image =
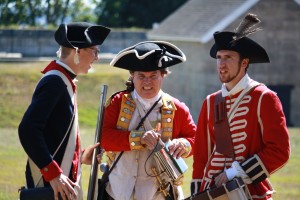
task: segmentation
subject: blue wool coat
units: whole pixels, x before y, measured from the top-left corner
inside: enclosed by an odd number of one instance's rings
[[[42,78],[38,84],[33,94],[31,103],[25,113],[19,126],[19,135],[20,141],[26,153],[40,169],[48,165],[54,160],[60,165],[68,142],[68,137],[70,133],[67,133],[68,135],[54,158],[52,156],[62,140],[72,120],[74,108],[66,85],[60,76],[53,75],[49,75]],[[27,161],[26,172],[26,181],[29,188],[34,186],[29,166]],[[76,76],[74,75],[63,68],[70,76],[73,80]],[[49,183],[45,182],[45,186],[49,185]],[[72,181],[72,177],[70,174],[69,177]]]

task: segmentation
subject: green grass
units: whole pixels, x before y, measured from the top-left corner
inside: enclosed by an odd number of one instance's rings
[[[24,113],[31,99],[32,93],[38,80],[40,79],[41,75],[39,71],[43,69],[47,63],[0,63],[0,170],[0,200],[13,200],[18,199],[18,187],[25,185],[25,166],[27,157],[18,139],[17,128]],[[108,84],[108,98],[112,93],[125,88],[124,83],[128,77],[128,71],[111,67],[106,64],[95,64],[95,72],[91,74],[78,76],[78,91],[79,119],[81,130],[82,146],[85,147],[93,143],[95,131],[101,85]],[[291,157],[287,165],[275,173],[271,178],[272,185],[278,193],[274,196],[274,200],[285,200],[300,199],[300,128],[290,128],[291,143],[292,151]],[[186,160],[189,167],[188,171],[185,175],[185,180],[183,188],[186,197],[189,196],[189,186],[191,178],[192,168],[192,157]],[[86,196],[90,172],[90,166],[83,165],[83,188]]]
[[[25,184],[25,175],[24,175],[26,159],[26,155],[20,144],[17,133],[17,129],[11,128],[2,128],[0,131],[0,167],[0,200],[9,200],[18,198],[18,188]],[[292,152],[291,157],[287,165],[272,175],[271,180],[273,186],[277,192],[274,196],[274,200],[290,200],[299,199],[300,195],[300,170],[299,166],[300,162],[300,129],[292,128],[289,129],[291,138]],[[94,140],[95,128],[81,128],[82,145],[85,147],[93,143]],[[189,167],[188,171],[185,175],[185,179],[183,189],[186,197],[190,195],[189,188],[189,183],[191,179],[192,167],[192,157],[186,160]],[[85,196],[87,192],[90,172],[90,166],[83,165],[83,188]]]
[[[38,81],[41,77],[40,71],[49,63],[40,62],[35,63],[0,63],[0,128],[16,128],[18,125],[25,111],[31,100],[33,91]],[[108,85],[108,97],[114,92],[125,89],[124,83],[127,79],[129,75],[128,71],[109,66],[108,64],[100,64],[94,64],[95,72],[90,74],[78,76],[78,100],[80,120],[79,122],[81,126],[86,127],[94,126],[97,114],[101,87],[104,84]]]

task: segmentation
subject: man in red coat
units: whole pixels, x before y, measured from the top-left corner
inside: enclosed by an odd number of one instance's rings
[[[191,147],[193,145],[196,126],[189,112],[188,107],[177,99],[162,91],[163,81],[168,72],[167,68],[185,61],[185,56],[181,50],[172,44],[162,41],[145,41],[137,44],[122,51],[112,60],[111,65],[121,68],[126,69],[130,71],[130,79],[128,82],[128,89],[112,96],[105,110],[104,122],[102,136],[102,145],[113,163],[121,153],[119,152],[124,152],[109,176],[109,183],[106,190],[113,199],[120,200],[126,200],[137,199],[142,200],[179,199],[183,199],[183,193],[180,185],[182,184],[181,179],[175,181],[166,175],[165,170],[161,169],[155,159],[153,151],[160,139],[164,142],[170,142],[169,149],[170,154],[176,158],[192,156],[193,151]],[[149,111],[149,115],[145,119],[142,126],[138,128],[140,121]],[[153,166],[160,177],[155,177]],[[164,184],[159,183],[158,179],[162,180]]]
[[[193,175],[193,179],[191,185],[191,191],[193,195],[213,187],[223,187],[222,185],[236,177],[240,177],[246,185],[246,194],[248,199],[271,199],[274,191],[268,179],[271,174],[275,172],[286,164],[289,158],[290,152],[290,146],[287,126],[281,103],[275,92],[272,91],[264,85],[253,80],[248,76],[247,71],[249,64],[262,63],[269,63],[270,61],[265,49],[246,36],[258,30],[252,27],[261,21],[253,14],[248,14],[235,32],[216,32],[214,35],[215,42],[210,51],[210,56],[217,59],[217,68],[220,81],[223,83],[220,91],[207,96],[203,104],[198,121],[194,152]],[[218,124],[221,119],[226,119],[227,128],[219,128]],[[218,99],[222,99],[223,105],[216,103]],[[226,141],[226,132],[229,139]],[[222,107],[224,111],[222,116]]]

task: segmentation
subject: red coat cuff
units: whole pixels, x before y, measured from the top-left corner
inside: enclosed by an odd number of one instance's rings
[[[41,173],[46,181],[48,182],[50,181],[59,175],[63,172],[62,170],[57,163],[53,160],[50,164],[41,169],[40,168]]]

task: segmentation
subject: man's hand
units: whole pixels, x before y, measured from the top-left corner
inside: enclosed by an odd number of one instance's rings
[[[158,141],[158,140],[160,137],[159,133],[158,133],[153,130],[145,132],[141,138],[141,144],[146,145],[149,150],[153,150],[155,147]]]
[[[172,156],[178,159],[179,158],[184,154],[186,150],[185,149],[185,145],[178,139],[173,139],[171,142],[170,146],[169,144],[169,151]]]
[[[81,157],[81,163],[88,165],[91,165],[92,164],[93,154],[94,149],[100,145],[100,143],[95,143],[97,144],[91,145],[90,146],[86,148]]]
[[[225,171],[223,172],[216,177],[214,179],[216,187],[218,187],[222,186],[222,184],[226,183],[228,180],[227,176]]]
[[[54,194],[55,200],[58,200],[58,194],[60,193],[61,196],[63,200],[72,200],[77,199],[77,194],[74,189],[75,183],[72,182],[68,177],[63,174],[60,174],[60,175],[50,181],[50,184],[54,192]]]

